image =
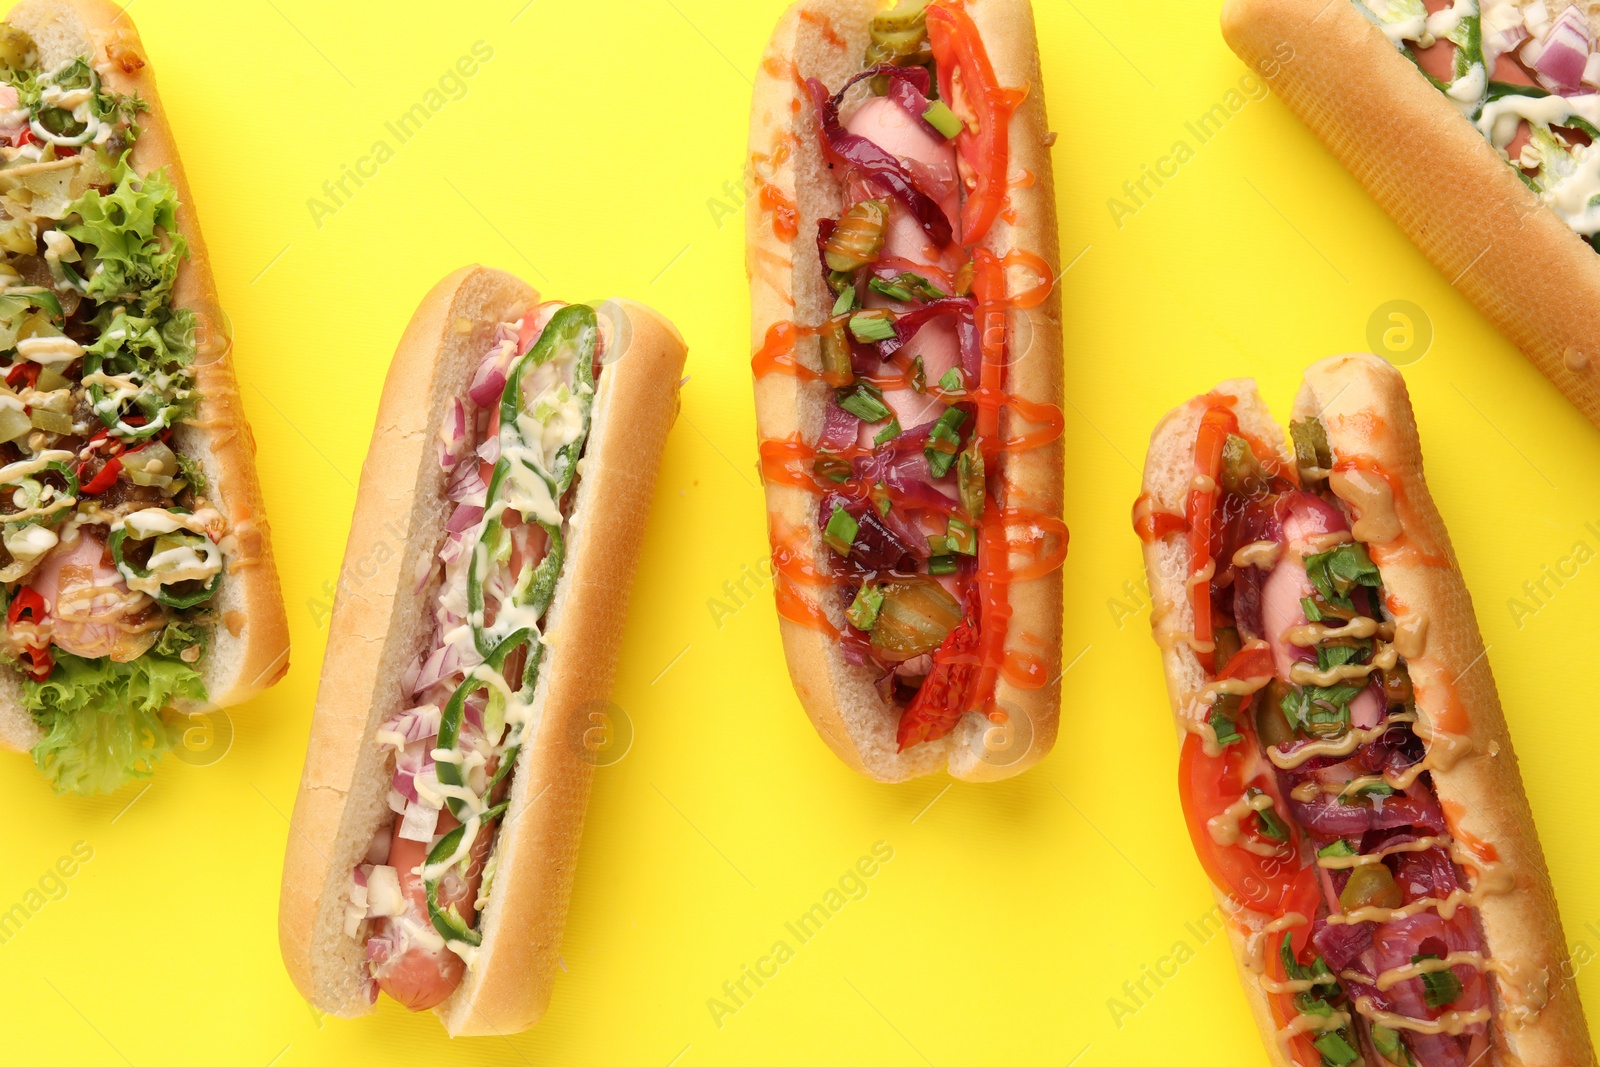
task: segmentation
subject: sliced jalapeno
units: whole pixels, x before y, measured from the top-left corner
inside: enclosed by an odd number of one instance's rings
[[[471,927],[454,906],[441,907],[437,896],[441,878],[425,878],[424,887],[430,918],[435,929],[447,940],[459,941],[475,947],[481,945],[481,934]],[[442,863],[456,852],[464,838],[467,823],[463,823],[443,836],[429,853],[423,869]],[[507,809],[508,805],[500,804],[485,811],[477,817],[480,833],[484,825],[500,817]]]
[[[73,468],[65,462],[51,461],[39,470],[7,477],[0,481],[0,523],[13,528],[34,525],[52,527],[64,520],[74,507],[79,491],[79,483]]]
[[[197,579],[187,580],[171,584],[160,583],[151,594],[159,603],[177,609],[188,609],[210,600],[216,593],[222,581],[222,567],[208,580]],[[129,559],[126,554],[129,531],[125,526],[112,530],[108,543],[116,568],[132,586],[135,582],[147,583],[153,577],[160,578],[149,569],[147,555],[144,562]],[[157,534],[152,538],[134,538],[135,542],[151,541],[151,556],[159,552],[161,543],[164,539],[170,542],[169,547],[211,545],[208,537],[186,529]],[[175,514],[189,514],[181,509],[173,508]]]

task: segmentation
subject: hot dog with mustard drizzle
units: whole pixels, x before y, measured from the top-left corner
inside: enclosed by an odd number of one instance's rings
[[[1192,840],[1225,911],[1245,990],[1275,1064],[1464,1067],[1469,1064],[1580,1065],[1595,1063],[1571,974],[1553,894],[1468,595],[1423,477],[1415,422],[1400,373],[1375,356],[1334,356],[1311,367],[1295,406],[1292,450],[1248,381],[1228,382],[1168,414],[1154,433],[1135,516],[1154,599],[1152,622],[1182,738],[1180,790]]]
[[[531,288],[504,272],[469,267],[447,278],[425,299],[395,354],[358,500],[284,872],[279,931],[285,962],[302,993],[322,1010],[349,1017],[370,1011],[381,991],[411,1010],[434,1009],[452,1035],[516,1032],[535,1023],[549,1000],[595,756],[589,747],[613,677],[631,580],[685,357],[683,342],[668,322],[640,305],[612,300],[598,307],[541,302]]]
[[[1016,774],[1043,756],[1054,740],[1059,688],[1061,567],[1068,537],[1061,510],[1060,330],[1052,185],[1031,9],[1026,0],[805,0],[790,10],[773,37],[758,75],[751,129],[753,207],[748,220],[756,399],[780,624],[792,679],[822,738],[854,769],[888,782],[947,768],[957,777],[981,781]]]

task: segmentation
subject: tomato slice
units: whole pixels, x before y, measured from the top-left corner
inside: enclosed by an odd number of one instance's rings
[[[947,736],[968,709],[973,683],[981,671],[975,655],[979,643],[977,630],[964,618],[934,653],[934,665],[903,714],[898,727],[897,739],[901,753],[911,746]]]
[[[1292,823],[1280,819],[1288,829],[1289,841],[1279,844],[1261,836],[1248,819],[1240,826],[1244,839],[1279,845],[1276,855],[1262,857],[1239,844],[1222,845],[1211,834],[1208,821],[1222,814],[1242,797],[1248,784],[1245,778],[1245,745],[1253,743],[1247,735],[1246,743],[1227,746],[1219,756],[1207,756],[1201,736],[1188,734],[1180,758],[1180,795],[1193,846],[1211,882],[1241,905],[1273,917],[1283,914],[1302,871],[1311,869],[1298,858],[1299,835]],[[1267,784],[1255,779],[1258,789]]]
[[[1008,192],[1009,142],[1010,119],[1024,94],[1000,87],[979,33],[970,15],[960,7],[935,4],[928,6],[926,19],[930,45],[938,67],[941,96],[946,100],[955,100],[954,77],[959,70],[962,94],[975,112],[978,129],[964,128],[956,139],[957,150],[972,169],[975,184],[962,209],[961,244],[969,249],[984,239],[1003,209]]]
[[[1211,582],[1194,580],[1211,562],[1211,540],[1219,491],[1216,482],[1220,473],[1223,448],[1227,437],[1238,432],[1238,421],[1233,411],[1224,406],[1211,406],[1202,417],[1196,441],[1194,470],[1200,485],[1190,490],[1186,508],[1189,530],[1191,596],[1194,618],[1194,637],[1196,644],[1203,646],[1212,642],[1214,633],[1211,599]],[[1197,649],[1195,654],[1208,672],[1214,667],[1214,653]]]

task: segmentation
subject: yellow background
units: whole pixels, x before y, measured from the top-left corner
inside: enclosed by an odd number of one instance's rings
[[[82,1064],[675,1064],[1264,1063],[1221,937],[1204,942],[1187,927],[1211,908],[1176,802],[1174,743],[1128,515],[1149,430],[1163,411],[1224,377],[1254,373],[1281,411],[1314,358],[1365,347],[1369,317],[1386,301],[1412,300],[1432,324],[1432,349],[1407,368],[1437,496],[1477,603],[1572,943],[1581,960],[1600,950],[1600,863],[1594,848],[1596,737],[1590,676],[1600,629],[1600,566],[1585,566],[1537,605],[1522,586],[1600,541],[1600,437],[1426,262],[1276,98],[1227,97],[1247,72],[1220,40],[1213,1],[1044,0],[1038,8],[1065,258],[1067,412],[1066,674],[1060,743],[1036,770],[1000,786],[874,785],[847,772],[815,736],[789,689],[763,566],[767,551],[750,393],[740,191],[751,77],[782,0],[474,0],[470,3],[138,0],[132,9],[153,57],[233,324],[295,643],[289,677],[232,717],[233,743],[164,762],[152,785],[96,800],[53,798],[25,756],[0,761],[0,810],[8,811],[0,904],[45,903],[0,950],[5,1061]],[[432,1016],[410,1016],[389,1003],[361,1022],[318,1017],[291,988],[276,949],[277,884],[325,636],[326,613],[388,357],[418,299],[441,275],[471,260],[502,266],[567,300],[626,294],[664,309],[690,340],[690,379],[659,483],[615,695],[636,733],[626,758],[598,772],[555,1000],[541,1027],[515,1038],[448,1042]],[[408,143],[385,131],[481,40],[494,56]],[[784,927],[824,896],[879,841],[894,854],[807,944]],[[1107,201],[1183,140],[1193,157],[1119,228]],[[720,1027],[707,1003],[782,939],[794,955]],[[385,138],[395,152],[336,213],[315,220],[307,202]],[[28,895],[78,841],[92,854],[54,899]],[[1219,103],[1229,119],[1204,145],[1184,126]],[[1150,967],[1168,974],[1136,1005],[1122,988]],[[1600,966],[1577,977],[1600,1022]]]

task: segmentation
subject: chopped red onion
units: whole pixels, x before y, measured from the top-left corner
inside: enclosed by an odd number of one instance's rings
[[[452,398],[450,408],[447,412],[440,431],[439,460],[441,467],[447,471],[452,469],[459,460],[465,449],[467,438],[467,421],[464,406],[459,398]]]
[[[942,207],[923,189],[896,156],[864,137],[848,133],[839,121],[839,105],[842,97],[857,81],[880,74],[891,74],[901,68],[877,67],[852,78],[836,95],[830,96],[825,86],[817,79],[808,79],[806,85],[815,103],[826,152],[831,158],[859,168],[879,190],[900,200],[910,211],[936,246],[942,249],[952,244],[953,228]]]
[[[366,943],[366,960],[377,963],[385,961],[394,953],[395,943],[393,939],[386,937],[371,937]],[[378,987],[377,983],[373,980],[372,985],[373,1000],[375,1003]]]
[[[1553,92],[1573,92],[1581,86],[1593,45],[1587,17],[1579,7],[1572,6],[1562,10],[1542,42],[1535,42],[1523,48],[1522,59],[1532,66],[1539,82]]]
[[[823,426],[817,446],[820,451],[839,452],[852,446],[857,442],[861,419],[840,407],[835,399],[830,397],[825,413]]]
[[[399,838],[424,843],[430,843],[434,836],[440,811],[418,801],[413,801],[407,805],[398,834]]]
[[[495,464],[500,457],[501,447],[499,436],[488,436],[478,447],[475,454],[483,461],[491,465]]]
[[[449,533],[459,533],[470,529],[480,521],[485,513],[485,509],[481,506],[470,504],[462,504],[455,509],[448,522],[446,528]]]

